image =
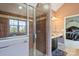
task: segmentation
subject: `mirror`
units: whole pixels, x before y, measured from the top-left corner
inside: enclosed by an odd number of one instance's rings
[[[66,20],[65,27],[65,32],[66,30],[65,36],[66,34],[65,42],[65,46],[69,48],[79,48],[79,15],[72,15],[74,16],[70,16],[66,17],[65,22]]]

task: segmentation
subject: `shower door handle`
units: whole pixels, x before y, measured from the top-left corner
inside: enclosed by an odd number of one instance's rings
[[[34,34],[35,40],[37,38],[36,34]]]
[[[34,43],[37,37],[36,34],[33,34],[33,41]]]

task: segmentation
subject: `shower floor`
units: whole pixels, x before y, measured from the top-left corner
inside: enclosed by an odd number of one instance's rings
[[[36,54],[35,52],[32,52],[35,50],[31,49],[30,48],[29,54],[30,56],[34,56],[34,53],[35,53],[35,56],[45,56],[45,54],[43,54],[43,53],[36,49]]]

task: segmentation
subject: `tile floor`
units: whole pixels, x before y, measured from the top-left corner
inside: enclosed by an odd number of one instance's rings
[[[35,55],[36,56],[45,56],[43,53],[38,50],[36,50],[36,53],[35,52],[33,52],[35,50],[31,49],[30,48],[29,55],[32,56],[34,55],[34,54],[35,53]]]

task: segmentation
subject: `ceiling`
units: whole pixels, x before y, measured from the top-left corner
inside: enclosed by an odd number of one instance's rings
[[[34,7],[36,7],[37,10],[36,15],[38,16],[44,14],[46,14],[48,12],[49,8],[50,5],[47,3],[40,3],[36,4],[32,3],[34,4],[28,4]],[[52,3],[51,5],[51,9],[56,12],[58,9],[59,11],[59,7],[60,8],[65,4],[63,3]]]
[[[36,7],[36,9],[37,13],[36,11],[37,16],[46,14],[47,13],[48,13],[49,8],[49,4],[47,3],[43,4],[45,3],[39,3]]]
[[[53,3],[52,2],[51,7],[53,11],[57,11],[64,3]]]
[[[53,11],[57,11],[64,3],[51,3],[51,7]],[[34,7],[36,7],[38,4],[41,5],[42,8],[43,6],[49,4],[47,3],[37,3],[39,4],[35,3],[36,4],[32,3],[30,4],[28,4]]]
[[[23,3],[0,3],[0,11],[8,12],[20,15],[25,16],[27,15],[27,11],[26,11],[27,9],[26,5]],[[34,15],[34,8],[32,7],[36,7],[36,16],[37,16],[47,13],[49,8],[49,4],[45,3],[37,3],[39,4],[35,3],[31,3],[27,4],[30,5],[30,6],[28,10],[29,10],[29,14],[32,18]],[[52,6],[52,10],[56,11],[64,4],[62,3],[52,3],[51,6]],[[19,6],[22,6],[22,9],[19,9]]]
[[[38,5],[34,7],[37,7],[37,14],[38,16],[41,15],[48,13],[49,13],[50,6],[49,8],[50,4],[46,3],[38,3],[40,4],[36,4]],[[52,3],[51,5],[51,9],[56,12],[56,11],[60,10],[58,9],[62,7],[64,3]]]
[[[37,6],[37,3],[28,3],[28,5],[35,7]]]
[[[20,4],[12,3],[0,3],[0,11],[2,11],[12,13],[24,16],[26,16],[26,9],[25,5],[18,3]],[[19,6],[22,6],[23,9],[19,9]]]
[[[24,16],[28,15],[27,14],[27,10],[26,12],[27,9],[26,4],[20,3],[0,3],[0,11],[2,11],[16,14]],[[36,9],[36,15],[38,16],[44,14],[46,11],[43,7],[44,4],[39,4],[38,7]],[[35,3],[31,3],[27,5],[31,5],[28,7],[29,14],[31,18],[32,17],[34,16],[34,7],[36,7],[38,5]],[[19,6],[22,6],[22,9],[19,9]]]

